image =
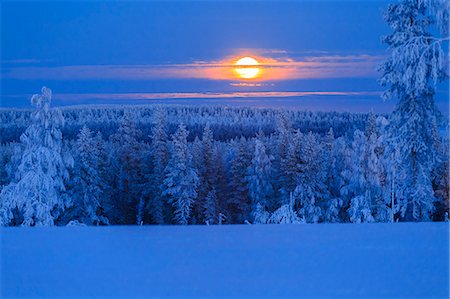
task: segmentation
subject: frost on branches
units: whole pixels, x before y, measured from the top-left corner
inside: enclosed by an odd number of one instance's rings
[[[108,224],[108,219],[103,214],[102,198],[105,196],[104,192],[106,188],[105,183],[100,172],[101,165],[102,149],[101,145],[102,141],[101,135],[96,135],[84,125],[77,137],[76,145],[78,150],[75,154],[75,162],[73,182],[73,188],[69,191],[74,204],[71,208],[72,220],[77,220],[82,223],[90,225]]]
[[[391,178],[389,183],[396,186],[392,196],[393,204],[400,213],[399,217],[406,220],[429,220],[434,209],[435,198],[431,178],[431,173],[438,157],[436,149],[439,141],[434,134],[439,113],[434,102],[434,95],[437,83],[447,78],[448,56],[444,55],[443,44],[449,40],[447,26],[442,26],[442,22],[448,21],[448,1],[404,0],[397,4],[390,5],[385,14],[385,19],[393,30],[392,34],[384,37],[383,41],[388,45],[392,55],[381,68],[383,74],[380,80],[381,84],[387,87],[383,98],[396,98],[398,102],[394,111],[390,117],[387,140],[388,144],[386,154],[392,157],[396,157],[390,164],[387,176]],[[433,36],[432,32],[440,32]]]
[[[273,213],[272,214],[268,220],[268,223],[281,224],[295,224],[305,222],[303,219],[300,219],[294,209],[294,198],[292,193],[290,193],[290,200],[288,204],[283,205]]]
[[[63,125],[64,119],[59,109],[50,109],[51,97],[52,93],[50,89],[43,87],[40,94],[32,95],[31,102],[36,108],[31,117],[31,124],[20,137],[21,145],[20,161],[13,180],[9,185],[2,189],[0,196],[0,221],[3,226],[11,223],[25,225],[23,226],[53,225],[60,214],[68,205],[68,201],[64,198],[65,183],[69,175],[67,168],[74,162],[68,156],[64,157],[62,153],[62,135],[60,129]]]
[[[188,224],[190,217],[192,206],[198,195],[197,190],[199,182],[197,171],[192,166],[192,156],[189,150],[187,142],[187,137],[189,133],[186,129],[185,125],[181,124],[173,137],[173,154],[166,169],[165,190],[163,194],[169,196],[169,203],[171,203],[175,209],[175,219],[178,224]]]
[[[254,157],[248,169],[248,178],[247,176],[249,193],[252,201],[252,211],[253,217],[257,222],[261,217],[265,212],[269,198],[273,193],[273,188],[271,183],[272,163],[273,158],[267,155],[265,146],[261,140],[262,137],[260,133],[258,138],[255,142],[255,148]]]

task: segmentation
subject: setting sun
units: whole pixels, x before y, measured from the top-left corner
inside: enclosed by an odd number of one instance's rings
[[[247,79],[252,79],[257,77],[260,73],[260,67],[256,67],[259,65],[258,61],[251,57],[243,57],[238,60],[235,64],[235,65],[240,67],[235,68],[235,72],[240,78]]]

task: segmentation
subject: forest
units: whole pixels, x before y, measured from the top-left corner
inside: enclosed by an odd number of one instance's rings
[[[431,177],[398,166],[400,148],[408,147],[389,135],[390,121],[387,115],[326,112],[210,106],[143,105],[139,106],[84,106],[51,108],[51,90],[44,87],[41,94],[33,96],[34,110],[0,110],[2,144],[0,150],[0,182],[1,186],[0,217],[3,225],[35,225],[202,224],[277,223],[442,221],[448,217],[448,144],[446,119],[441,117],[430,137],[437,159],[425,161],[431,172]],[[411,180],[424,180],[415,185],[410,184]]]

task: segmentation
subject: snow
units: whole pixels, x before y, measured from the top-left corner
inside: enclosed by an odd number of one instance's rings
[[[195,297],[272,298],[276,297],[331,298],[448,298],[449,290],[448,223],[393,223],[387,224],[337,224],[174,226],[49,227],[19,228],[10,227],[1,229],[1,298],[33,297],[46,298],[84,298]]]

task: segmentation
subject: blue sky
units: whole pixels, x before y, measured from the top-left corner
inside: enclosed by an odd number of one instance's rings
[[[30,95],[45,85],[53,89],[55,105],[90,103],[205,102],[223,103],[240,102],[258,106],[258,98],[261,106],[280,105],[343,111],[389,111],[394,103],[383,103],[378,96],[382,89],[378,86],[376,67],[388,53],[380,41],[382,35],[390,32],[382,18],[382,11],[390,1],[347,1],[239,2],[185,1],[181,2],[131,1],[114,2],[92,1],[73,2],[65,1],[5,1],[1,3],[2,106],[28,107]],[[233,64],[239,57],[254,56],[261,64],[263,72],[259,78],[247,80],[233,76]],[[446,111],[445,91],[443,87],[443,93],[438,96],[439,105]]]

